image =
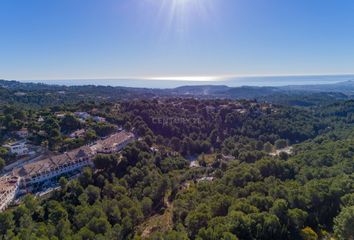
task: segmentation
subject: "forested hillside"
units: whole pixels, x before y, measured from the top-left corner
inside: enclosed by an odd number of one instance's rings
[[[92,111],[108,120],[106,125],[120,125],[138,135],[139,139],[117,154],[96,156],[93,168],[88,168],[76,179],[69,181],[64,177],[59,180],[61,188],[45,199],[29,195],[25,196],[19,206],[15,206],[0,214],[0,235],[5,239],[162,239],[170,240],[185,239],[227,240],[236,239],[250,240],[255,239],[352,239],[354,216],[354,124],[353,102],[349,101],[312,108],[297,108],[253,101],[217,100],[204,100],[169,98],[165,99],[107,102],[84,102],[36,110],[24,110],[9,105],[2,113],[1,119],[3,142],[12,131],[22,127],[33,129],[32,143],[41,145],[45,142],[50,143],[47,147],[57,151],[64,151],[68,148],[86,143],[85,137],[81,143],[65,143],[65,133],[71,131],[72,123],[81,124],[67,112],[82,111]],[[106,128],[89,121],[86,126],[96,138]],[[58,111],[68,114],[61,120],[57,120],[55,116]],[[48,133],[42,139],[37,136],[41,128]],[[39,116],[45,117],[43,124],[36,121]]]

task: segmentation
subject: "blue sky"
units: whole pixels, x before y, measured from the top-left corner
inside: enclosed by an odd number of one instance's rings
[[[266,75],[311,74],[343,74],[354,73],[354,0],[337,0],[1,0],[0,5],[0,78],[11,79],[46,79],[147,77],[202,76]]]

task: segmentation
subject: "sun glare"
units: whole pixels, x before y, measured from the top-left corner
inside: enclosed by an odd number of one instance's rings
[[[177,4],[185,4],[194,0],[171,0],[173,1]]]
[[[202,22],[207,25],[209,25],[205,23],[213,18],[212,13],[215,7],[215,0],[150,0],[149,3],[155,5],[158,9],[157,19],[158,23],[164,31],[164,34],[172,35],[176,34],[184,38],[190,31],[194,27],[198,24]]]

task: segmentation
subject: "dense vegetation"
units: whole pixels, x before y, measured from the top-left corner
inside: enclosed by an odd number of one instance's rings
[[[98,137],[108,134],[112,125],[119,125],[136,133],[141,139],[123,150],[121,154],[97,156],[94,161],[95,169],[85,169],[80,177],[69,182],[64,178],[60,179],[61,189],[45,200],[26,195],[21,205],[0,214],[0,235],[5,239],[202,239],[208,240],[229,239],[327,239],[331,236],[337,239],[349,239],[353,238],[354,206],[354,157],[353,102],[349,101],[303,109],[248,101],[177,99],[164,99],[115,102],[84,102],[31,110],[24,110],[12,105],[3,109],[0,119],[2,141],[6,140],[13,130],[17,130],[24,126],[30,129],[32,143],[57,151],[62,151],[82,145]],[[104,125],[90,121],[83,123],[69,113],[76,111],[90,111],[94,109],[109,122]],[[65,134],[83,127],[90,130],[90,134],[77,143],[66,142]],[[187,159],[197,159],[199,167],[191,168]],[[68,114],[61,120],[55,117],[55,113],[60,111]],[[275,152],[292,145],[292,153]],[[2,157],[9,161],[11,157],[6,154],[6,149],[1,150]],[[39,116],[43,116],[44,122],[37,122]]]

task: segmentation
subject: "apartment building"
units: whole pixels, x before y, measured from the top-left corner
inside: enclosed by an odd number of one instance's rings
[[[15,176],[3,176],[5,177],[0,177],[0,212],[6,209],[9,205],[15,198],[18,190],[19,188],[19,178]]]
[[[26,191],[31,189],[38,184],[44,183],[62,175],[75,173],[85,167],[93,164],[92,160],[97,153],[108,154],[118,152],[128,144],[134,140],[134,134],[124,131],[112,135],[105,139],[97,141],[93,146],[84,146],[74,150],[38,161],[26,164],[19,168],[13,170],[10,177],[0,178],[0,212],[4,209],[15,199],[16,195],[19,191]]]
[[[95,145],[90,149],[92,149],[98,153],[105,154],[109,154],[113,153],[118,152],[134,140],[134,134],[129,132],[123,131],[120,132],[115,134],[114,134],[107,138],[103,140],[97,141]]]
[[[27,164],[20,168],[13,171],[13,175],[21,178],[20,185],[21,188],[31,186],[34,184],[41,183],[64,174],[66,174],[83,168],[92,164],[91,160],[93,153],[89,147],[85,146],[63,154],[55,156],[39,161]]]

